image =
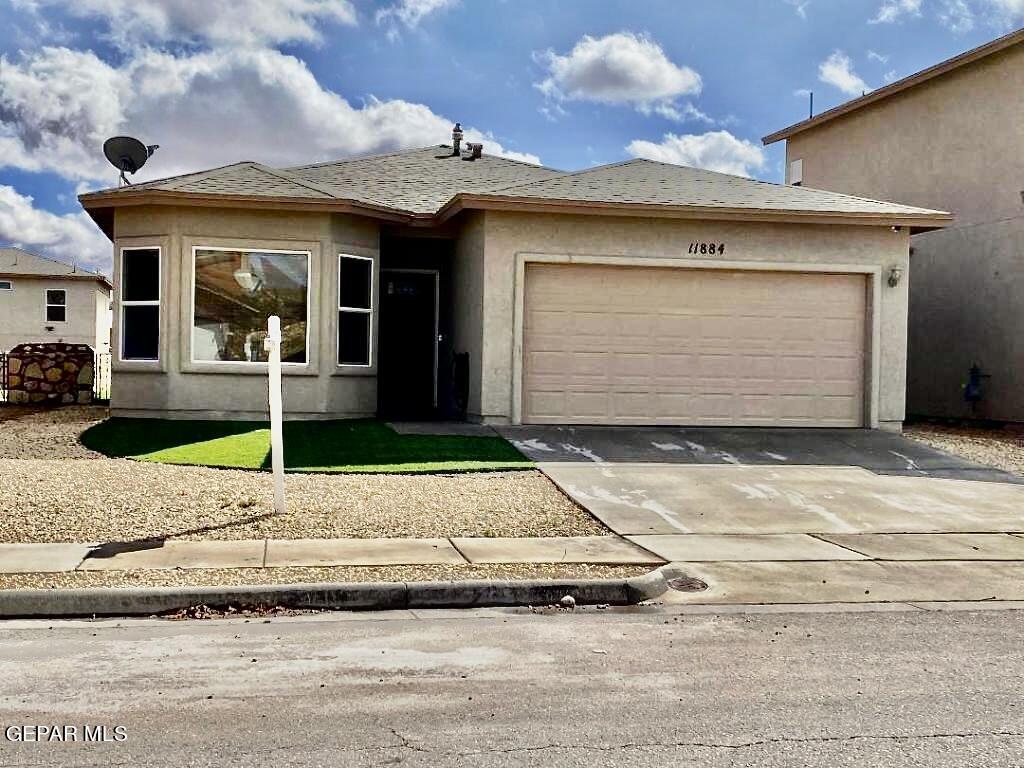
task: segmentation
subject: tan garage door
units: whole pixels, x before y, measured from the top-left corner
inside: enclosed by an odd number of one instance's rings
[[[864,426],[865,316],[867,285],[864,275],[576,265],[528,265],[526,272],[523,350],[523,390],[522,419],[525,423]]]

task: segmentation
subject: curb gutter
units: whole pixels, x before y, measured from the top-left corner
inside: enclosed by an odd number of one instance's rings
[[[0,590],[0,618],[67,618],[89,616],[150,616],[202,605],[213,608],[266,605],[297,609],[380,610],[432,608],[504,607],[554,604],[569,594],[579,604],[631,605],[660,596],[668,589],[668,581],[681,573],[667,564],[647,574],[626,579],[592,580],[483,580],[415,582],[343,583],[214,587],[182,587]]]

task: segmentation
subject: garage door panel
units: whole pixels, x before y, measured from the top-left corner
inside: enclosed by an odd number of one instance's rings
[[[523,421],[531,422],[652,424],[661,423],[856,426],[863,425],[865,346],[866,279],[861,275],[621,267],[602,265],[530,265],[527,270],[523,347]]]

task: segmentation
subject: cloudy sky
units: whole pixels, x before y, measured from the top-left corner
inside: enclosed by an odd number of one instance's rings
[[[571,170],[638,156],[771,180],[782,180],[782,146],[762,148],[759,137],[806,117],[810,90],[818,112],[1024,25],[1024,0],[607,0],[234,0],[230,3],[180,0],[0,0],[0,244],[17,244],[49,256],[109,271],[110,245],[76,204],[76,193],[116,184],[116,175],[102,157],[101,144],[108,135],[129,134],[162,147],[136,179],[154,178],[244,160],[282,166],[445,142],[456,119],[491,152]]]

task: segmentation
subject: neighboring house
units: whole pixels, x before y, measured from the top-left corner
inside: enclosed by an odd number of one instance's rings
[[[195,174],[82,195],[79,200],[115,245],[115,415],[263,419],[267,401],[263,340],[267,314],[282,316],[286,414],[291,418],[428,417],[464,410],[467,419],[492,423],[706,424],[878,427],[899,429],[904,416],[907,282],[888,283],[893,270],[906,270],[910,234],[946,225],[947,213],[785,186],[642,160],[566,173],[443,145],[385,155],[285,169],[244,162]]]
[[[785,139],[789,183],[953,211],[956,224],[946,229],[912,237],[908,387],[908,413],[922,415],[1024,421],[1024,28],[764,138],[766,145]],[[977,364],[981,377],[972,386],[970,369]]]
[[[58,342],[89,345],[97,353],[110,352],[111,309],[111,284],[105,276],[36,255],[16,247],[0,247],[0,352],[5,352],[21,343]]]

